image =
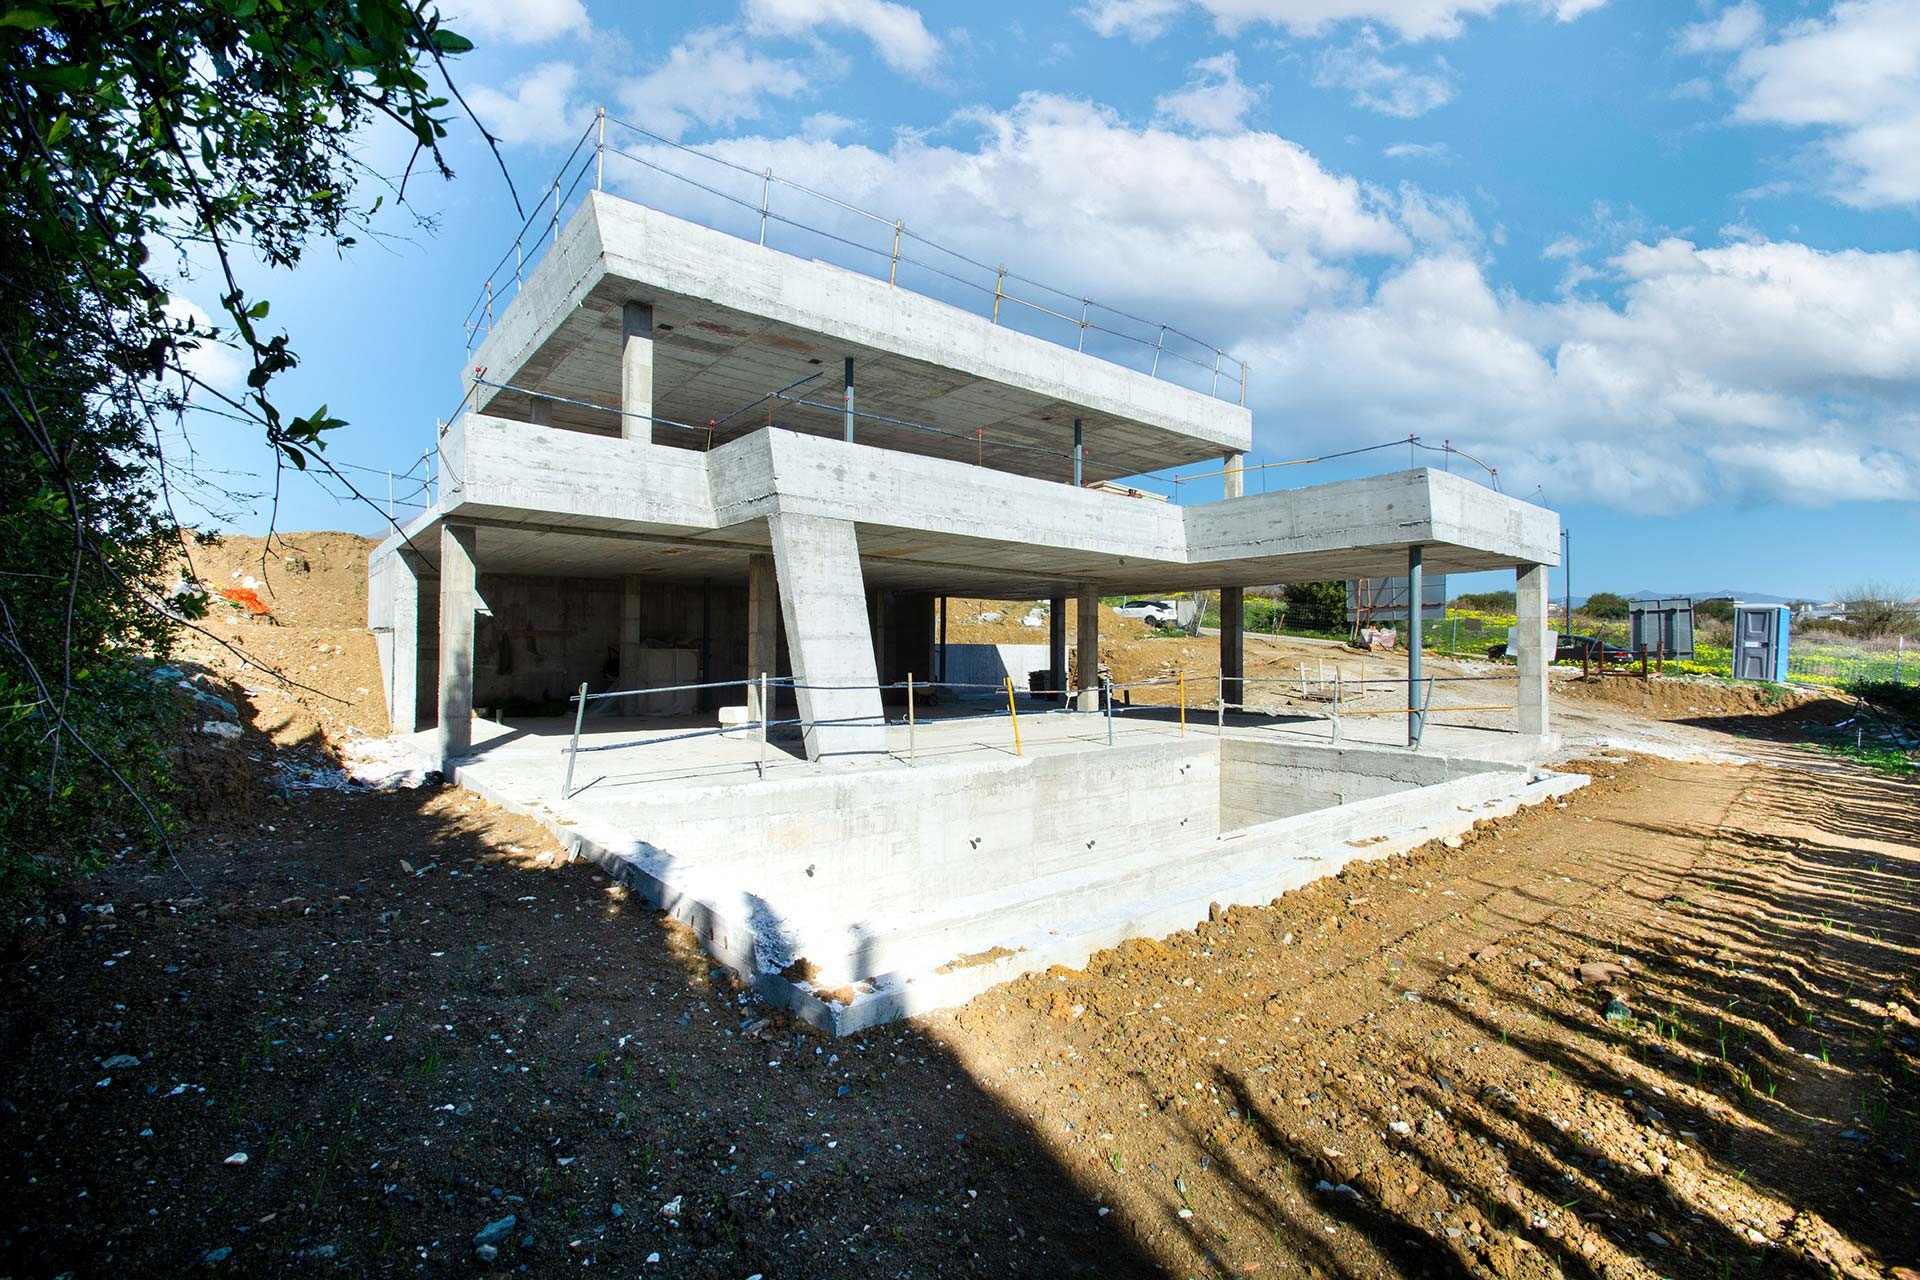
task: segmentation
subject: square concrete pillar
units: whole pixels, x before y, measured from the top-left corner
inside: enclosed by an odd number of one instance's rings
[[[388,559],[386,571],[390,588],[390,659],[388,671],[388,706],[390,732],[394,734],[416,733],[422,726],[420,683],[421,596],[425,565],[415,553],[403,546]]]
[[[803,735],[809,760],[832,760],[885,753],[885,729],[865,593],[854,525],[848,521],[809,515],[779,513],[769,517],[775,565],[800,718],[807,723]]]
[[[1517,622],[1514,632],[1514,654],[1518,676],[1518,728],[1523,734],[1544,735],[1549,731],[1548,695],[1549,633],[1548,568],[1542,564],[1516,567]]]
[[[1244,587],[1222,587],[1220,593],[1219,662],[1222,679],[1221,694],[1231,707],[1244,704]]]
[[[1100,707],[1098,672],[1099,660],[1099,594],[1093,587],[1086,587],[1078,594],[1076,636],[1077,658],[1077,685],[1083,691],[1077,694],[1077,708],[1082,711],[1098,711]]]
[[[1245,479],[1244,468],[1245,455],[1241,453],[1227,453],[1222,460],[1225,471],[1223,478],[1223,497],[1230,499],[1244,496],[1245,488]]]
[[[1053,596],[1048,601],[1048,637],[1049,667],[1052,673],[1050,687],[1065,691],[1068,687],[1067,674],[1067,599],[1063,596]],[[1059,696],[1064,706],[1069,700],[1069,695],[1063,692]]]
[[[440,531],[439,687],[438,692],[438,756],[442,773],[456,759],[469,753],[472,745],[475,615],[479,607],[474,528],[443,522]]]
[[[654,440],[652,418],[654,394],[653,344],[653,314],[650,304],[628,301],[622,307],[621,399],[621,435],[625,438],[650,442]]]
[[[749,686],[747,700],[749,715],[757,719],[761,716],[758,681],[762,675],[779,676],[776,667],[779,601],[774,558],[771,554],[756,554],[749,557],[748,568],[747,653],[747,678],[755,683]]]

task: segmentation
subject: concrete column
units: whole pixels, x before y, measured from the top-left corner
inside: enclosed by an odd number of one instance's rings
[[[642,676],[642,637],[644,620],[643,595],[649,580],[639,576],[625,576],[622,580],[623,589],[618,651],[619,673],[616,688],[635,689],[647,683]],[[662,700],[658,696],[650,700],[640,696],[615,699],[618,715],[640,715],[660,707]],[[657,684],[670,682],[655,680]]]
[[[529,423],[539,426],[552,426],[554,401],[540,396],[533,396],[530,401]]]
[[[475,615],[480,603],[477,591],[474,528],[442,522],[440,534],[439,686],[438,691],[438,754],[441,771],[446,772],[450,763],[471,751],[472,735]]]
[[[1077,695],[1077,706],[1080,711],[1096,711],[1100,710],[1098,673],[1099,657],[1099,593],[1091,586],[1082,589],[1077,598],[1077,651],[1078,687],[1085,691]]]
[[[758,680],[762,674],[777,676],[776,664],[779,599],[777,590],[774,557],[770,554],[757,554],[749,556],[748,569],[747,656],[747,678],[755,683],[749,686],[747,700],[750,717],[758,718],[760,714]]]
[[[1516,567],[1517,622],[1514,632],[1514,654],[1518,675],[1518,728],[1522,734],[1543,735],[1549,731],[1548,693],[1549,634],[1548,569],[1542,565],[1524,565]]]
[[[819,516],[780,513],[769,517],[778,586],[801,719],[812,723],[804,731],[808,759],[825,760],[885,753],[885,735],[871,633],[853,523]]]
[[[388,561],[391,624],[388,705],[390,733],[409,734],[420,730],[420,622],[423,567],[414,554],[403,546]]]
[[[1049,599],[1048,641],[1049,645],[1049,666],[1052,672],[1053,688],[1065,690],[1067,686],[1067,599],[1063,596],[1055,596]],[[1060,698],[1063,705],[1070,700],[1064,692]]]
[[[1223,587],[1220,591],[1220,607],[1219,662],[1222,679],[1222,692],[1229,705],[1244,704],[1244,587]]]
[[[654,438],[652,418],[654,394],[653,358],[653,314],[651,305],[628,300],[622,308],[621,406],[624,415],[621,420],[621,437],[651,442]]]
[[[1407,723],[1408,745],[1415,748],[1420,744],[1424,727],[1424,717],[1420,710],[1424,693],[1422,673],[1423,642],[1422,625],[1423,573],[1423,549],[1416,545],[1409,549],[1408,597],[1409,609],[1408,632],[1408,709]]]
[[[1222,461],[1225,472],[1223,479],[1223,496],[1229,499],[1244,496],[1245,477],[1244,470],[1245,454],[1234,452],[1224,455]]]

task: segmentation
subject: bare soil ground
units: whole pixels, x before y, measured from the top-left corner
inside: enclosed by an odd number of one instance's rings
[[[1824,770],[1613,757],[1588,762],[1596,784],[1568,799],[1181,932],[996,989],[963,1009],[835,1042],[754,1005],[704,959],[689,936],[556,848],[535,825],[456,790],[280,793],[268,783],[277,756],[371,720],[351,545],[280,593],[288,627],[247,624],[220,632],[264,661],[271,644],[316,692],[278,700],[258,661],[221,667],[250,727],[229,749],[240,792],[211,796],[183,854],[186,875],[128,860],[63,892],[6,944],[0,1029],[0,1276],[555,1274],[589,1265],[657,1276],[1279,1276],[1878,1277],[1920,1262],[1914,1073],[1920,1058],[1920,787],[1823,759]],[[1609,705],[1611,685],[1579,714],[1740,748],[1725,726],[1792,729],[1793,709],[1656,687],[1646,714]]]

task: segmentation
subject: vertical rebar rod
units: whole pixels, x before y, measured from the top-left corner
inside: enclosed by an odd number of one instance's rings
[[[844,437],[846,442],[853,443],[855,435],[854,357],[847,356],[844,363]]]
[[[1226,707],[1226,702],[1224,692],[1224,671],[1217,673],[1216,727],[1218,736],[1224,736],[1224,714]]]
[[[760,719],[757,768],[761,776],[764,776],[767,744],[768,722],[770,715],[768,680],[767,673],[761,672],[759,679],[759,695]]]
[[[1102,677],[1102,690],[1106,713],[1107,741],[1108,746],[1113,746],[1113,713],[1112,682],[1110,677]]]
[[[572,792],[571,786],[588,693],[588,684],[584,682],[578,687],[576,720],[568,754],[568,759],[563,782],[562,799],[570,799]]]
[[[1186,690],[1185,671],[1180,671],[1179,676],[1179,718],[1180,736],[1184,738],[1186,734]]]
[[[1076,417],[1074,423],[1073,466],[1073,482],[1076,488],[1081,487],[1083,483],[1084,460],[1085,454],[1083,424],[1081,419]]]
[[[906,679],[907,705],[907,719],[909,730],[909,763],[911,767],[917,761],[917,728],[915,704],[915,688],[914,673],[908,672]]]

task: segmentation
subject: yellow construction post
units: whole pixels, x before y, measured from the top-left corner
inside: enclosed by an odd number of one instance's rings
[[[1016,756],[1023,755],[1013,685],[1010,677],[1006,677],[1004,681],[1012,724],[1015,752]]]

